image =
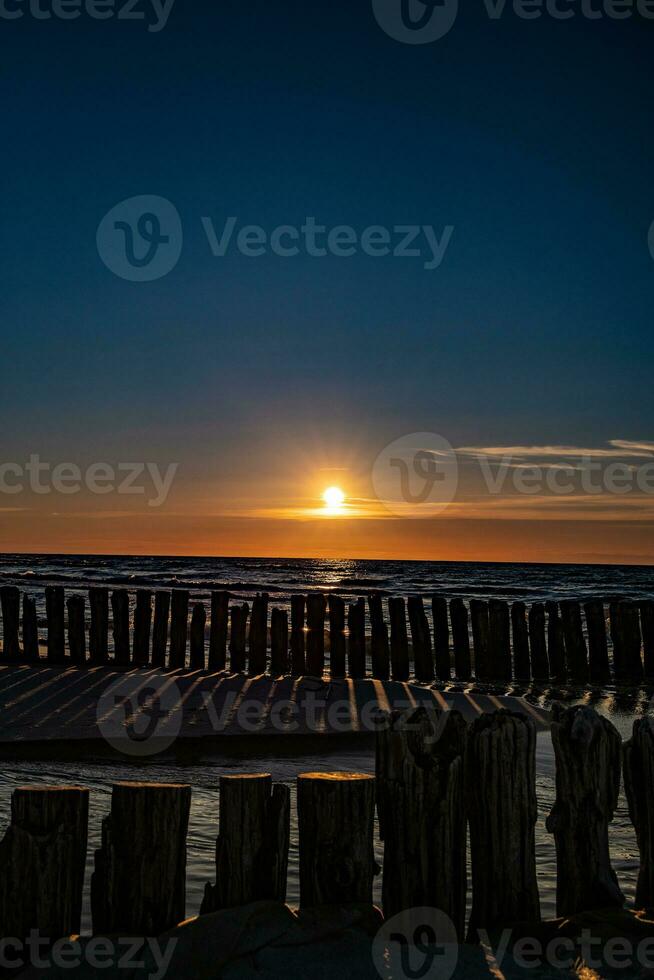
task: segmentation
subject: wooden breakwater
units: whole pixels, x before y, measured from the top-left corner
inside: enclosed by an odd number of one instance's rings
[[[533,603],[472,599],[469,604],[458,598],[409,596],[384,598],[376,593],[347,602],[342,596],[317,592],[292,596],[289,609],[270,606],[269,596],[263,592],[248,603],[221,591],[212,593],[208,610],[202,601],[191,602],[189,590],[158,591],[94,588],[67,596],[60,585],[45,589],[45,655],[41,648],[35,599],[12,585],[0,588],[3,636],[2,659],[30,663],[45,659],[50,665],[111,665],[120,669],[149,666],[162,669],[246,672],[254,676],[268,672],[273,675],[346,677],[447,682],[451,680],[508,683],[544,682],[603,685],[610,682],[636,684],[654,677],[654,600],[576,601]]]
[[[459,938],[476,940],[476,931],[541,920],[535,845],[537,806],[534,722],[507,710],[486,715],[467,725],[456,711],[434,716],[420,708],[390,716],[378,734],[376,774],[311,772],[298,775],[296,797],[299,857],[300,908],[373,902],[373,879],[382,869],[375,864],[375,809],[383,845],[382,908],[386,918],[408,908],[433,907],[449,915]],[[635,722],[632,738],[624,744],[613,725],[587,706],[556,709],[552,732],[556,765],[556,798],[546,826],[556,842],[558,916],[624,906],[625,901],[609,855],[610,826],[617,803],[622,774],[640,852],[636,908],[654,905],[654,724],[647,718]],[[186,846],[191,795],[189,785],[127,782],[114,785],[110,814],[104,818],[91,881],[93,933],[144,936],[158,935],[185,919]],[[14,790],[10,826],[0,845],[0,936],[23,937],[33,928],[52,940],[79,932],[88,831],[88,789],[32,786]],[[207,882],[200,914],[263,900],[286,901],[289,856],[291,797],[289,786],[273,783],[269,774],[223,776],[220,785],[215,881]],[[471,876],[467,878],[469,834]]]

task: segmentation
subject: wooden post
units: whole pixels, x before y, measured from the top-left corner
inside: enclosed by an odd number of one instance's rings
[[[109,594],[107,588],[95,587],[89,588],[90,620],[89,649],[91,663],[96,664],[108,662],[108,635],[109,613]]]
[[[529,634],[525,602],[517,601],[512,604],[511,611],[514,669],[516,679],[528,682],[531,678]]]
[[[230,609],[230,640],[229,644],[230,658],[230,665],[232,673],[244,673],[246,668],[246,637],[249,606],[246,602],[241,605],[232,605]]]
[[[47,627],[48,631],[47,640],[47,650],[48,662],[52,664],[62,664],[66,663],[65,648],[65,600],[63,586],[49,586],[45,588]]]
[[[517,922],[539,922],[540,910],[535,861],[535,827],[537,816],[535,769],[536,728],[532,720],[525,715],[502,710],[479,716],[469,727],[465,784],[470,837],[473,900],[467,941],[478,941],[477,929],[506,928]]]
[[[587,626],[589,659],[589,678],[591,683],[602,685],[609,682],[611,678],[608,651],[604,607],[602,600],[594,600],[585,603],[584,608]]]
[[[226,664],[226,659],[229,613],[229,591],[220,591],[211,593],[211,619],[209,643],[209,671],[224,671]]]
[[[87,843],[89,793],[87,789],[72,787],[27,786],[18,788],[13,792],[11,803],[11,823],[0,845],[0,935],[24,940],[32,930],[38,930],[41,938],[54,941],[80,932],[83,885]]]
[[[451,662],[449,644],[449,630],[447,600],[439,596],[432,596],[432,611],[434,634],[434,654],[436,675],[439,680],[446,681],[451,680]]]
[[[654,719],[650,716],[634,720],[632,738],[623,744],[624,779],[625,787],[631,821],[635,829],[640,855],[640,866],[636,892],[636,909],[651,908],[654,904]]]
[[[95,868],[91,882],[91,902],[94,934],[150,937],[161,935],[185,919],[186,838],[191,799],[191,789],[189,785],[123,782],[113,786],[110,814],[102,821],[102,847],[95,852]]]
[[[548,600],[545,605],[548,619],[548,654],[551,676],[555,680],[564,680],[566,675],[564,639],[562,623],[557,602]]]
[[[39,661],[40,657],[38,630],[38,624],[36,604],[35,600],[24,592],[23,597],[23,614],[22,623],[23,651],[24,659],[29,662]]]
[[[475,665],[475,678],[480,681],[489,681],[491,674],[489,651],[489,614],[488,603],[482,600],[472,598],[470,605]]]
[[[643,600],[640,604],[640,610],[641,628],[643,643],[644,675],[649,679],[654,678],[654,600]]]
[[[344,678],[346,674],[346,650],[345,627],[345,605],[343,597],[329,594],[329,629],[330,651],[330,674],[332,678]]]
[[[466,828],[463,784],[466,725],[460,713],[455,710],[437,714],[420,707],[403,713],[395,712],[377,733],[376,774],[377,804],[381,838],[384,842],[384,861],[382,885],[382,901],[386,920],[404,910],[423,907],[434,907],[450,917],[459,938],[463,942],[466,905]]]
[[[113,622],[114,662],[115,666],[127,668],[130,664],[129,598],[128,591],[121,589],[117,589],[112,592],[111,599]]]
[[[206,611],[203,602],[198,602],[193,606],[190,631],[190,669],[203,671],[206,669],[205,650]]]
[[[275,677],[288,675],[289,669],[288,616],[287,611],[274,607],[271,612],[271,674]]]
[[[585,684],[588,680],[588,659],[586,643],[583,632],[580,603],[572,600],[564,600],[560,604],[567,669],[572,682]]]
[[[324,631],[325,627],[326,600],[324,594],[310,593],[307,597],[307,624],[308,628],[306,646],[306,671],[308,675],[321,678],[324,672],[325,656]]]
[[[452,631],[455,671],[456,679],[461,680],[469,680],[472,674],[471,663],[471,652],[468,619],[468,611],[462,598],[453,598],[450,603],[450,615]]]
[[[286,895],[288,856],[290,836],[290,789],[282,784],[273,785],[269,774],[220,776],[220,832],[216,844],[216,885],[207,884],[200,912],[204,914],[222,909],[246,905],[258,901],[284,902]]]
[[[566,917],[600,908],[622,907],[625,902],[610,862],[608,828],[618,803],[621,761],[621,738],[614,726],[589,706],[579,705],[566,709],[555,702],[552,707],[552,723],[551,730],[556,762],[556,800],[546,823],[547,828],[555,837],[557,860],[557,916]]]
[[[533,603],[529,611],[529,638],[533,678],[538,681],[548,680],[550,676],[550,668],[546,642],[545,609],[543,603]]]
[[[372,676],[377,679],[388,680],[390,673],[390,655],[388,630],[384,619],[382,599],[380,593],[372,593],[368,598],[368,604],[371,627],[371,642],[370,646],[371,656]]]
[[[3,632],[3,648],[2,652],[5,659],[19,659],[21,655],[19,636],[20,612],[20,593],[18,588],[13,586],[5,586],[0,589],[0,601],[2,610]]]
[[[365,615],[365,603],[363,598],[360,598],[354,603],[348,605],[348,642],[347,646],[348,656],[348,671],[350,678],[359,679],[366,677]]]
[[[258,676],[266,673],[267,662],[268,618],[268,607],[269,595],[264,593],[256,596],[253,601],[249,632],[249,676]]]
[[[133,662],[135,666],[143,667],[148,665],[150,657],[150,638],[152,622],[152,596],[151,592],[139,589],[136,593],[136,601],[134,617],[133,644]]]
[[[372,776],[355,773],[314,773],[300,774],[297,779],[297,802],[299,846],[300,906],[304,908],[324,905],[357,904],[372,904],[372,886],[376,868],[373,849],[373,835],[375,782]]]
[[[509,682],[512,678],[510,624],[510,616],[508,602],[498,599],[490,599],[489,604],[489,649],[491,676],[493,680]]]
[[[86,662],[85,608],[85,600],[83,595],[71,595],[67,601],[68,623],[68,643],[71,659],[76,666],[84,666]]]
[[[390,644],[392,675],[394,681],[405,681],[409,679],[410,669],[405,604],[404,597],[390,597],[388,603],[390,626]]]
[[[171,613],[170,646],[169,665],[171,669],[185,669],[188,635],[189,590],[176,590],[172,590]]]
[[[643,677],[643,667],[641,657],[641,647],[640,626],[637,606],[631,600],[610,603],[610,627],[613,646],[615,677],[618,681],[630,683],[639,683]]]
[[[412,640],[415,676],[418,681],[431,683],[434,679],[434,670],[432,644],[430,632],[422,597],[418,596],[410,596],[408,600],[408,613]]]
[[[305,597],[301,595],[291,595],[291,634],[290,638],[291,658],[291,672],[293,676],[303,676],[305,672],[305,635],[304,631],[305,619]]]
[[[170,604],[170,593],[166,591],[157,591],[155,595],[153,632],[152,637],[152,666],[159,668],[165,668],[168,639]]]

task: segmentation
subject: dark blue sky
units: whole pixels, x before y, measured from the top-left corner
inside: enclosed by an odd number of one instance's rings
[[[177,459],[197,484],[227,465],[236,480],[258,458],[268,474],[272,446],[357,454],[368,463],[389,442],[408,431],[439,431],[455,445],[553,444],[602,445],[609,439],[650,439],[652,414],[654,264],[646,240],[654,215],[652,96],[654,77],[654,20],[520,20],[509,8],[498,21],[489,20],[482,3],[465,3],[451,32],[433,44],[405,45],[386,35],[374,18],[370,0],[176,0],[165,29],[149,34],[144,22],[1,20],[2,86],[2,292],[2,400],[5,455],[37,452],[55,459]],[[210,215],[219,228],[229,215],[270,230],[280,224],[301,225],[308,214],[327,225],[452,225],[455,229],[441,267],[428,272],[417,259],[350,257],[212,256],[200,219]],[[175,204],[184,228],[184,250],[174,271],[153,283],[131,283],[112,275],[97,255],[96,230],[104,214],[120,201],[141,194],[161,195]]]

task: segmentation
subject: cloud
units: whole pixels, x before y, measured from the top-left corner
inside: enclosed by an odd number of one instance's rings
[[[589,458],[606,459],[625,459],[629,458],[654,459],[654,441],[608,440],[607,448],[552,445],[538,446],[517,445],[511,446],[487,446],[483,447],[467,446],[460,447],[455,450],[458,455],[465,455],[475,458],[489,457],[494,458],[513,458],[546,460],[551,459]]]

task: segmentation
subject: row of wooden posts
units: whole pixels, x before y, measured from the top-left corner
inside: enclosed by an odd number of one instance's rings
[[[368,653],[373,678],[406,681],[412,675],[420,682],[452,679],[489,681],[570,680],[575,683],[638,682],[654,676],[654,600],[610,602],[609,613],[612,665],[609,650],[605,606],[601,598],[583,603],[574,601],[526,603],[473,599],[467,607],[462,598],[431,597],[432,631],[422,597],[389,597],[386,616],[381,594],[368,595],[369,639],[366,627],[366,598],[348,603],[339,595],[316,593],[291,596],[290,630],[287,610],[269,607],[268,594],[258,594],[252,603],[231,601],[228,591],[211,593],[208,650],[206,640],[207,611],[203,602],[191,604],[188,590],[159,591],[154,594],[143,589],[136,592],[131,633],[130,593],[125,589],[89,588],[90,623],[87,643],[85,595],[77,593],[66,598],[61,585],[45,589],[47,625],[47,661],[56,665],[111,664],[117,668],[144,667],[221,671],[229,665],[233,672],[322,676],[327,666],[332,677],[366,677]],[[22,643],[21,638],[21,594],[16,586],[0,588],[3,623],[3,659],[37,661],[40,655],[36,603],[29,594],[22,595]],[[109,607],[112,611],[113,657],[109,656]]]
[[[300,907],[373,903],[373,879],[380,870],[374,859],[375,803],[384,844],[382,902],[386,918],[409,908],[434,907],[449,915],[461,940],[466,935],[467,833],[469,828],[472,900],[467,936],[475,940],[476,931],[540,920],[535,848],[537,809],[535,761],[536,730],[529,716],[503,711],[482,716],[467,726],[458,712],[430,713],[423,707],[392,716],[378,735],[376,777],[357,773],[304,773],[297,778]],[[631,818],[637,834],[641,859],[636,899],[638,909],[654,905],[654,725],[648,717],[635,723],[632,738],[624,745],[612,724],[585,705],[555,711],[552,731],[556,760],[556,799],[546,825],[554,837],[557,856],[557,915],[562,916],[625,904],[609,855],[609,828],[618,800],[622,766]],[[127,782],[114,785],[110,814],[104,819],[91,882],[91,904],[94,934],[156,936],[185,919],[186,843],[191,796],[191,786]],[[0,846],[0,935],[22,938],[33,928],[52,940],[79,932],[87,845],[88,789],[28,787],[13,791],[11,824]],[[221,777],[215,884],[207,883],[200,914],[263,900],[285,901],[290,835],[290,789],[265,775],[234,775]]]

